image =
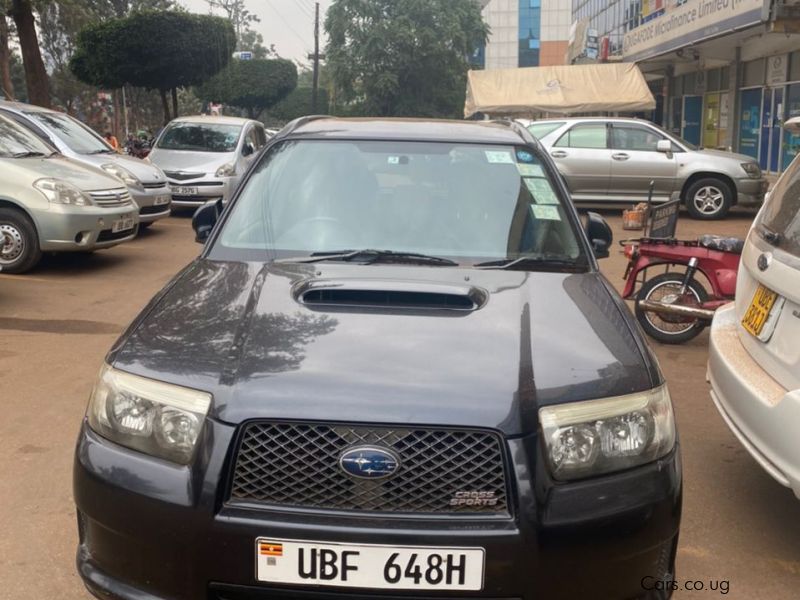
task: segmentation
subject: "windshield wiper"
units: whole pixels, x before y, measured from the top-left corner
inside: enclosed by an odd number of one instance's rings
[[[457,262],[446,258],[417,253],[405,252],[398,252],[387,250],[364,249],[362,250],[348,250],[324,252],[315,252],[308,257],[277,260],[276,263],[294,263],[307,264],[328,261],[356,262],[366,264],[373,264],[379,262],[414,263],[423,264],[429,264],[443,266],[458,266]]]
[[[116,153],[114,150],[110,149],[98,149],[89,152],[86,154],[90,155],[107,154]]]
[[[24,152],[20,152],[12,154],[13,158],[20,158],[37,157],[41,157],[46,156],[45,153],[33,151],[28,151]]]
[[[580,271],[585,270],[586,265],[574,259],[558,256],[522,256],[515,259],[503,259],[475,264],[473,268],[487,270],[510,270],[515,268],[519,268],[523,270],[534,269],[550,269],[554,268],[575,271]]]

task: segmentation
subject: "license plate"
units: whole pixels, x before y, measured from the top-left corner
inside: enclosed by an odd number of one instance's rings
[[[168,204],[172,198],[168,195],[160,195],[155,198],[155,200],[154,205],[158,206]]]
[[[116,233],[132,229],[134,228],[135,222],[133,218],[126,218],[117,220],[112,223],[112,233]]]
[[[256,542],[257,580],[270,583],[395,590],[481,590],[483,586],[485,552],[483,548],[445,548],[369,545],[358,545],[259,538]]]
[[[190,187],[178,186],[176,187],[172,187],[172,194],[175,195],[182,196],[197,195],[198,191],[196,187]]]
[[[760,284],[744,317],[742,323],[743,327],[749,332],[756,337],[760,337],[778,298],[778,294]]]

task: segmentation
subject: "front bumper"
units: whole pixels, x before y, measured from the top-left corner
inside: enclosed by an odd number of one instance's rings
[[[418,592],[374,593],[370,590],[271,587],[256,581],[254,543],[258,536],[348,543],[482,547],[486,549],[486,575],[482,592],[427,592],[426,598],[552,599],[585,597],[625,599],[645,596],[642,578],[668,579],[672,576],[681,508],[681,470],[679,448],[655,463],[617,474],[569,484],[553,484],[537,456],[536,436],[508,440],[508,454],[515,462],[508,471],[517,475],[511,486],[514,518],[412,518],[370,513],[301,512],[233,504],[226,501],[227,476],[236,428],[208,419],[196,464],[183,468],[125,449],[100,437],[84,425],[77,446],[74,473],[74,491],[79,523],[78,569],[87,587],[99,597],[121,600],[220,600],[297,598],[348,600],[358,598],[421,598]]]
[[[161,187],[146,188],[142,190],[129,189],[134,200],[139,208],[139,217],[141,223],[150,223],[169,216],[171,212],[171,195],[169,185],[166,184]]]
[[[755,362],[740,341],[738,321],[734,304],[730,304],[718,310],[712,324],[710,337],[708,378],[711,385],[711,396],[724,421],[750,454],[777,482],[790,487],[800,499],[800,463],[796,460],[800,453],[800,439],[797,435],[797,427],[800,422],[800,389],[792,391],[786,390]]]
[[[769,181],[764,178],[755,179],[747,178],[741,178],[736,181],[737,195],[737,199],[736,204],[744,206],[760,206],[763,202],[766,194],[769,188]]]
[[[222,199],[224,203],[228,202],[237,188],[238,182],[238,177],[215,177],[210,175],[201,179],[183,181],[169,180],[169,185],[172,191],[172,206],[179,208],[197,208],[210,201]],[[194,194],[176,194],[176,188],[194,188]]]
[[[136,205],[129,204],[125,206],[112,208],[90,207],[77,207],[62,205],[50,205],[47,210],[39,211],[35,214],[36,225],[39,233],[41,250],[48,252],[83,251],[108,248],[135,238],[138,231],[139,217]],[[133,219],[133,228],[118,232],[112,232],[113,223],[125,219]]]

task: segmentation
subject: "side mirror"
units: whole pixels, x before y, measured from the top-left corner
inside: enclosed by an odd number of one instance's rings
[[[246,142],[243,147],[242,150],[242,155],[246,157],[251,155],[255,153],[255,149],[254,145],[250,142]]]
[[[670,154],[672,153],[672,142],[669,140],[658,140],[656,150],[661,153]]]
[[[223,207],[221,199],[208,202],[196,210],[193,216],[192,222],[192,226],[195,232],[195,241],[199,243],[205,243],[209,238],[222,212]]]
[[[610,227],[603,217],[594,212],[587,212],[587,221],[585,227],[585,231],[594,251],[596,258],[600,259],[609,257],[609,250],[613,242],[613,233]]]

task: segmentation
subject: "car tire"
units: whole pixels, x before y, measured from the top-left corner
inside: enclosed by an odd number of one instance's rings
[[[691,217],[700,220],[718,220],[726,217],[733,203],[733,192],[728,183],[720,179],[712,177],[706,177],[693,182],[686,190],[684,197],[684,202]]]
[[[4,234],[0,251],[0,268],[3,273],[19,274],[30,270],[40,261],[41,253],[37,232],[35,226],[28,216],[20,210],[2,207],[0,211],[0,233]]]
[[[708,324],[704,321],[697,319],[692,322],[683,323],[670,321],[652,312],[642,310],[639,305],[640,300],[654,299],[653,297],[660,292],[677,291],[683,283],[684,273],[672,272],[674,273],[664,273],[646,281],[638,293],[635,308],[635,315],[642,328],[648,336],[664,344],[681,344],[689,341],[701,333]],[[708,300],[708,295],[705,289],[700,283],[693,279],[690,283],[689,288],[699,305]]]

